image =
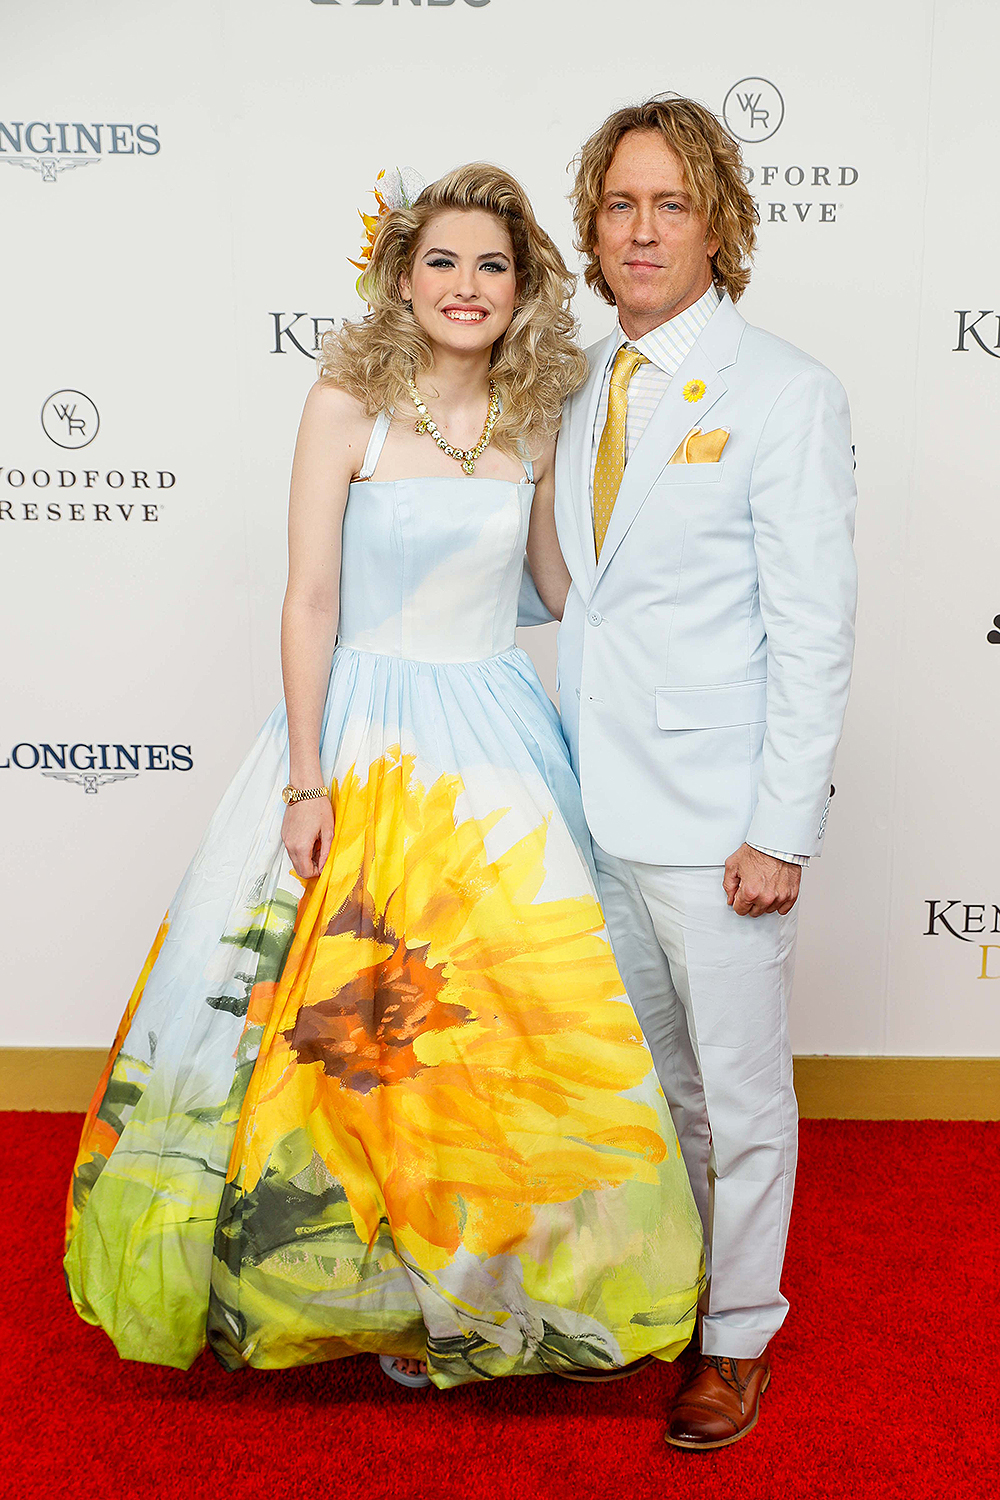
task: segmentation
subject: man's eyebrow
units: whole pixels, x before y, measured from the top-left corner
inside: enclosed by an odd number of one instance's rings
[[[691,195],[684,189],[666,189],[652,195],[659,198],[673,198],[682,199],[686,202],[691,202]],[[608,187],[603,194],[604,198],[613,197],[635,202],[636,197],[627,191],[619,191]]]

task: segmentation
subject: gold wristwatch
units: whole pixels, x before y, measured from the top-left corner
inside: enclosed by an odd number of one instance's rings
[[[303,800],[328,796],[328,789],[324,787],[313,788],[304,790],[296,789],[293,785],[289,784],[284,787],[281,795],[284,803],[288,806]]]

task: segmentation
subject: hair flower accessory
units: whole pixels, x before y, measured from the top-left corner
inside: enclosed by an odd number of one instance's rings
[[[350,263],[361,271],[356,284],[359,294],[363,296],[363,283],[369,267],[376,237],[385,217],[395,209],[412,207],[425,185],[418,173],[409,167],[395,167],[383,170],[379,173],[372,191],[378,206],[377,214],[367,214],[362,210],[358,210],[366,232],[359,260],[348,259]]]

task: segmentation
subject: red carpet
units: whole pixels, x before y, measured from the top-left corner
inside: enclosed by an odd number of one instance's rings
[[[0,1169],[4,1299],[0,1363],[0,1495],[18,1500],[216,1500],[319,1500],[357,1496],[361,1500],[524,1500],[663,1500],[787,1500],[991,1497],[1000,1493],[1000,1303],[997,1242],[1000,1201],[1000,1126],[983,1124],[807,1122],[802,1126],[802,1156],[785,1283],[793,1308],[775,1348],[774,1378],[755,1433],[712,1457],[676,1452],[661,1442],[665,1413],[681,1369],[661,1366],[599,1390],[538,1377],[421,1396],[388,1384],[370,1359],[290,1371],[227,1375],[207,1356],[189,1374],[120,1362],[104,1335],[76,1320],[64,1291],[60,1267],[62,1202],[80,1122],[77,1115],[2,1114],[7,1144]]]

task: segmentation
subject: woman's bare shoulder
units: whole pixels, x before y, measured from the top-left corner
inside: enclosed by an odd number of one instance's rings
[[[327,378],[321,376],[312,386],[307,394],[303,412],[303,420],[341,430],[371,428],[372,418],[366,415],[361,402],[357,397]]]
[[[318,464],[326,466],[331,476],[337,474],[348,478],[358,470],[372,430],[372,418],[366,415],[361,402],[352,394],[322,376],[316,381],[307,394],[299,428],[296,452],[307,458],[311,455]]]

